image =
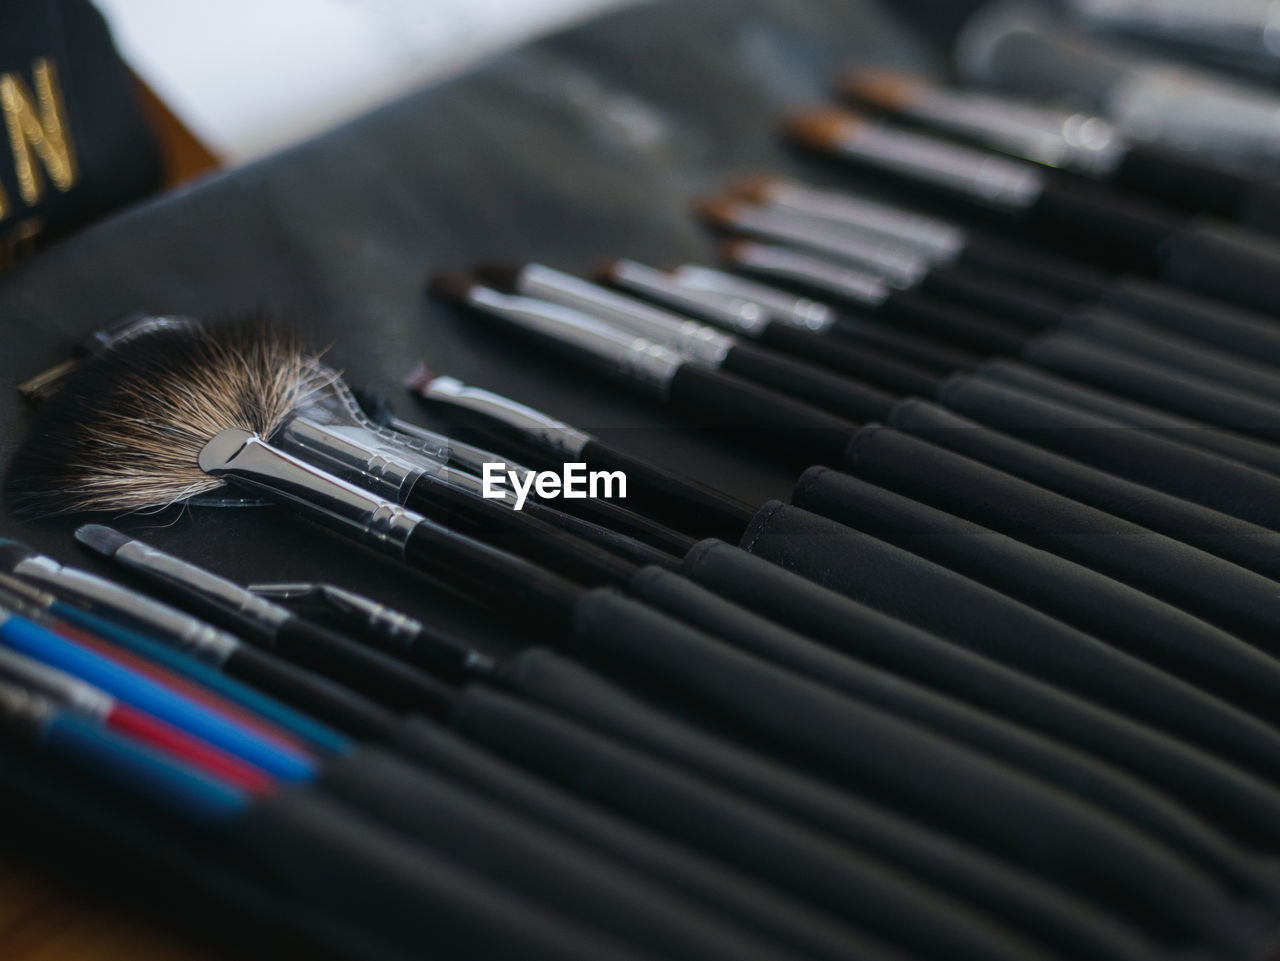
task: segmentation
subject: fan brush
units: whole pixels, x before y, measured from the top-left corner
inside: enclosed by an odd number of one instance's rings
[[[161,509],[229,485],[281,502],[326,526],[357,537],[419,569],[483,598],[522,601],[548,615],[565,613],[579,589],[560,574],[465,535],[315,466],[340,462],[364,436],[346,425],[303,416],[342,385],[337,375],[306,353],[295,334],[260,317],[241,321],[155,330],[123,347],[89,359],[39,411],[27,441],[14,456],[6,482],[6,495],[14,511],[29,516],[86,511],[134,512]],[[442,484],[425,469],[405,476],[408,501],[462,515],[500,523],[539,558],[560,561],[585,581],[622,581],[634,567],[576,538],[496,504],[462,495],[441,497]]]

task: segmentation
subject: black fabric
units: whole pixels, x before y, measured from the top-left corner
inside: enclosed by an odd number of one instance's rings
[[[1215,345],[1247,359],[1280,366],[1280,330],[1269,315],[1136,277],[1124,277],[1110,285],[1100,301],[1104,306],[1138,317],[1152,325],[1192,339]]]
[[[1272,530],[1280,528],[1280,478],[1221,456],[1145,432],[1128,430],[1123,424],[1003,385],[964,374],[951,377],[939,393],[939,401],[959,414],[1012,438],[1022,438],[1034,445],[1182,499],[1188,506],[1197,504]],[[889,422],[896,424],[901,404]]]
[[[965,709],[964,700],[947,697],[824,646],[750,612],[672,573],[650,568],[637,574],[631,593],[649,605],[739,649],[866,703],[955,739],[1047,779],[1160,832],[1158,824],[1168,818],[1168,837],[1173,843],[1185,830],[1192,834],[1191,851],[1203,842],[1216,851],[1212,859],[1231,856],[1180,812],[1160,810],[1149,822],[1141,812],[1145,804],[1164,809],[1169,803],[1114,775],[1125,771],[1165,790],[1167,797],[1200,810],[1218,822],[1218,829],[1270,846],[1280,839],[1270,822],[1280,802],[1280,792],[1182,744],[1103,711],[1067,711],[1076,726],[1064,740],[1083,749],[1080,753],[1062,750],[1051,740],[1026,737],[1027,731],[994,714]],[[1268,675],[1277,672],[1269,660],[1253,653]],[[1089,756],[1111,762],[1111,769],[1082,762]],[[1094,581],[1116,583],[1097,575]],[[1225,643],[1240,645],[1228,635]]]
[[[796,459],[827,461],[843,447],[853,424],[846,419],[820,410],[735,376],[685,363],[677,371],[668,388],[671,403],[701,427],[710,428],[749,444],[756,451],[787,451]]]
[[[1280,476],[1280,446],[1179,416],[1056,376],[1017,361],[998,358],[981,365],[976,371],[979,376],[1058,401],[1064,404],[1197,447],[1201,447]]]
[[[758,942],[732,925],[703,914],[680,899],[575,842],[556,836],[469,790],[458,787],[377,749],[366,749],[328,763],[318,783],[328,793],[418,845],[563,916],[663,958],[704,959],[709,956],[785,959],[791,955],[766,942]]]
[[[0,189],[8,203],[0,206],[0,271],[9,266],[14,257],[29,254],[33,239],[42,244],[155,190],[160,185],[161,167],[156,145],[144,117],[132,76],[115,49],[103,16],[86,0],[35,0],[23,3],[13,2],[3,5],[4,29],[0,33],[0,73],[10,73],[22,82],[39,110],[51,110],[51,104],[42,102],[33,74],[38,59],[50,62],[66,115],[62,130],[75,170],[73,184],[55,184],[38,158],[34,161],[35,175],[43,186],[39,199],[31,204],[21,193],[7,135],[0,158]]]
[[[1273,366],[1235,355],[1229,351],[1216,349],[1202,341],[1180,336],[1134,318],[1095,308],[1074,311],[1066,324],[1069,328],[1086,336],[1091,340],[1111,345],[1156,364],[1171,368],[1171,376],[1186,372],[1221,384],[1233,390],[1255,394],[1273,401],[1280,400],[1280,370]],[[1176,403],[1187,403],[1179,398]]]
[[[1042,336],[1029,343],[1020,355],[1024,360],[1064,376],[1196,419],[1271,441],[1280,440],[1280,403],[1245,389],[1244,383],[1233,385],[1160,363],[1143,355],[1073,333],[1060,332]]]
[[[894,394],[931,394],[937,388],[938,378],[928,370],[903,361],[892,353],[862,346],[854,341],[841,342],[832,337],[778,322],[771,322],[765,325],[759,337],[760,342],[781,352],[801,358],[851,377],[872,383]]]
[[[1265,716],[1275,716],[1271,706],[1280,694],[1280,663],[1236,637],[1155,598],[1073,562],[861,480],[818,466],[807,471],[797,483],[793,504],[917,554],[1029,604],[1241,706],[1247,706]]]
[[[540,780],[445,729],[412,720],[399,728],[395,747],[436,774],[449,777],[523,817],[528,818],[642,874],[701,907],[716,912],[745,927],[814,958],[841,961],[861,951],[873,956],[887,954],[887,950],[795,901],[786,898],[748,878]]]
[[[1280,239],[1224,223],[1204,220],[1191,223],[1165,242],[1159,252],[1157,276],[1169,283],[1255,310],[1272,313],[1280,312],[1280,292],[1273,281],[1280,271]]]
[[[716,857],[733,859],[741,869],[768,876],[814,904],[839,915],[847,913],[872,932],[866,896],[854,898],[853,887],[841,889],[838,874],[828,873],[846,862],[883,878],[878,897],[888,892],[897,872],[778,815],[762,818],[763,809],[650,759],[642,759],[616,742],[591,744],[585,727],[555,725],[574,739],[553,750],[550,741],[538,741],[535,715],[511,702],[503,706],[489,693],[480,706],[469,696],[461,704],[465,732],[511,759],[540,766],[539,771],[616,806],[625,804],[625,813],[706,850],[716,846]],[[1000,765],[971,767],[943,798],[935,790],[921,793],[912,804],[900,793],[889,803],[898,813],[937,822],[972,841],[980,836],[987,848],[1016,863],[1028,864],[1027,852],[1040,847],[1034,871],[1106,904],[1107,909],[1143,917],[1151,892],[1119,891],[1110,870],[1143,872],[1149,856],[1175,871],[1159,881],[1179,886],[1189,880],[1186,862],[1169,861],[1166,849],[1145,845],[1141,835],[1123,828],[1089,807],[1054,801],[1051,791],[1039,796],[1037,783],[1024,779],[1002,781]],[[547,678],[544,663],[515,667],[522,693],[536,684],[559,709],[595,716],[621,698],[586,700],[578,696],[575,679],[558,670]],[[1051,821],[1062,828],[1078,819],[1120,830],[1110,836],[1119,848],[1086,850],[1062,844],[1063,836],[1042,831]],[[851,746],[888,769],[901,762],[885,741],[862,736]],[[1191,882],[1202,902],[1195,910],[1203,923],[1205,904],[1222,903],[1204,878]],[[874,775],[858,782],[858,794],[884,801],[885,782]],[[999,823],[995,812],[1021,808],[1024,821]],[[988,776],[1008,788],[990,796],[978,792]],[[945,749],[938,757],[946,769],[967,752]],[[475,715],[483,708],[492,716],[495,705],[507,708],[497,718],[485,719],[482,730]],[[932,900],[930,889],[916,883],[917,897]],[[1124,864],[1107,863],[1125,849]],[[973,833],[975,821],[987,824],[980,834]],[[931,930],[912,934],[932,939],[937,935]],[[818,890],[812,886],[825,875],[825,882]],[[775,825],[787,828],[786,836],[776,831]]]
[[[1022,603],[923,558],[811,513],[775,502],[763,507],[744,544],[749,551],[890,615],[901,618],[984,655],[1245,765],[1260,777],[1273,777],[1280,734],[1258,719]]]
[[[712,488],[681,477],[602,442],[591,440],[583,447],[582,456],[594,470],[624,471],[628,480],[628,502],[630,506],[651,511],[678,530],[690,532],[699,537],[713,536],[737,538],[752,514],[750,506]]]
[[[742,342],[730,349],[721,369],[856,422],[881,418],[892,406],[894,399],[891,395],[808,362],[796,360],[774,350]]]
[[[420,957],[446,956],[509,961],[512,957],[592,961],[605,957],[640,961],[646,955],[562,919],[389,832],[312,791],[298,789],[262,799],[237,822],[227,840],[239,858],[282,891],[305,902],[312,912],[347,919],[391,944]]]
[[[897,411],[895,429],[864,427],[850,446],[844,469],[873,483],[1065,557],[1138,588],[1242,636],[1272,654],[1276,650],[1269,625],[1274,623],[1275,581],[1252,571],[1272,566],[1277,534],[1234,519],[1198,510],[1145,488],[1081,467],[987,430],[929,404],[908,402]]]

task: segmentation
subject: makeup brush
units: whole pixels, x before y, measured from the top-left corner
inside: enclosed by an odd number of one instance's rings
[[[182,605],[216,621],[224,612],[234,613],[237,622],[249,624],[251,633],[276,654],[341,682],[388,706],[423,710],[435,717],[449,704],[437,685],[362,647],[342,635],[307,620],[262,595],[101,524],[87,524],[76,529],[76,541],[94,553],[127,569],[152,586],[173,593]],[[469,645],[428,630],[422,623],[406,619],[389,620],[385,609],[370,612],[378,623],[395,628],[379,632],[382,637],[430,671],[454,681],[493,673],[494,664]],[[353,610],[361,598],[344,593],[332,595]]]
[[[1041,240],[1069,248],[1074,255],[1111,267],[1140,269],[1174,285],[1204,292],[1233,303],[1271,312],[1280,311],[1280,299],[1269,280],[1280,266],[1280,243],[1256,233],[1219,222],[1194,220],[1160,207],[1123,196],[1096,185],[1064,179],[1034,165],[880,123],[873,123],[854,113],[823,109],[794,113],[784,124],[785,133],[792,142],[826,155],[861,164],[916,186],[926,186],[1003,217],[1009,223],[1030,226]]]
[[[606,549],[632,563],[670,566],[692,546],[693,540],[681,532],[610,501],[594,497],[561,499],[559,507],[552,507],[538,499],[534,489],[525,499],[522,511]],[[505,464],[507,470],[528,474],[529,466],[513,461],[509,456],[468,444],[396,417],[387,401],[366,391],[352,391],[365,415],[377,424],[437,452],[451,481],[466,485],[474,492],[479,492],[486,464]],[[406,377],[405,386],[412,391],[414,384],[426,382],[434,376],[424,362]],[[562,467],[564,459],[537,457],[539,467]],[[513,504],[513,496],[508,489],[500,503]]]
[[[708,369],[735,375],[813,404],[840,416],[858,420],[877,419],[887,408],[890,398],[880,391],[866,387],[811,364],[797,361],[771,349],[763,348],[566,273],[534,263],[516,267],[481,266],[475,272],[491,289],[541,300],[574,309],[610,325],[634,332]]]
[[[1153,144],[1128,143],[1101,117],[1038,106],[1008,98],[938,86],[917,75],[854,67],[844,72],[836,85],[842,94],[869,108],[1043,166],[1064,170],[1175,208],[1226,218],[1272,235],[1280,231],[1280,182],[1235,172],[1191,153]]]
[[[948,263],[940,263],[897,240],[853,224],[840,223],[757,200],[745,192],[755,187],[739,188],[740,197],[731,195],[703,200],[694,209],[700,218],[714,228],[835,256],[878,277],[877,293],[886,309],[904,317],[952,308],[980,327],[984,324],[996,332],[1009,325],[1037,330],[1054,322],[1054,312],[1062,307],[1062,301],[1032,288]]]
[[[712,487],[646,462],[584,431],[501,395],[465,384],[452,377],[434,375],[421,365],[406,378],[405,386],[427,402],[446,408],[462,429],[477,432],[505,448],[514,448],[537,463],[561,463],[567,459],[579,460],[595,470],[622,470],[629,480],[628,498],[637,508],[697,537],[713,536],[736,540],[752,514],[751,507]],[[692,545],[692,538],[677,555],[682,557]],[[601,522],[613,524],[617,521],[601,516]]]

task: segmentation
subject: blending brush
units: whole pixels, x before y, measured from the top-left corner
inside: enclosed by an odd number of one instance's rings
[[[1029,226],[1041,241],[1068,248],[1072,254],[1107,266],[1140,269],[1167,282],[1259,310],[1280,312],[1280,296],[1271,280],[1280,268],[1280,241],[1224,223],[1189,217],[1093,184],[1052,176],[1051,172],[1028,163],[867,120],[855,113],[823,109],[794,113],[784,125],[791,141],[820,153],[860,164],[916,186],[929,186],[980,209],[994,211],[1011,224]]]
[[[917,75],[854,67],[843,73],[838,82],[839,92],[870,108],[1044,166],[1065,170],[1111,187],[1141,195],[1168,206],[1224,217],[1269,234],[1280,232],[1280,181],[1255,177],[1229,170],[1195,154],[1154,144],[1125,142],[1105,119],[986,94],[940,87]]]

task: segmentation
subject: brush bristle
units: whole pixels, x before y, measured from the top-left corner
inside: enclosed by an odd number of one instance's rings
[[[217,489],[223,483],[199,470],[198,457],[205,444],[222,430],[234,426],[268,438],[291,412],[335,375],[304,352],[296,336],[263,317],[230,322],[161,329],[140,336],[124,346],[86,361],[37,415],[27,440],[12,459],[6,481],[6,496],[13,510],[29,516],[85,511],[133,511],[161,508]]]
[[[783,130],[786,136],[793,141],[812,149],[827,151],[836,148],[843,140],[857,132],[862,122],[856,114],[848,111],[820,108],[795,112],[784,121]]]
[[[876,109],[892,112],[909,108],[919,101],[925,92],[925,84],[914,75],[887,70],[859,67],[855,67],[846,71],[839,79],[838,86],[843,94]]]
[[[730,197],[719,196],[695,201],[694,212],[704,221],[714,226],[727,226],[733,223],[739,210],[739,202]]]
[[[773,199],[773,194],[782,182],[780,177],[765,175],[755,175],[743,178],[731,185],[727,192],[728,196],[756,204],[766,203]]]

